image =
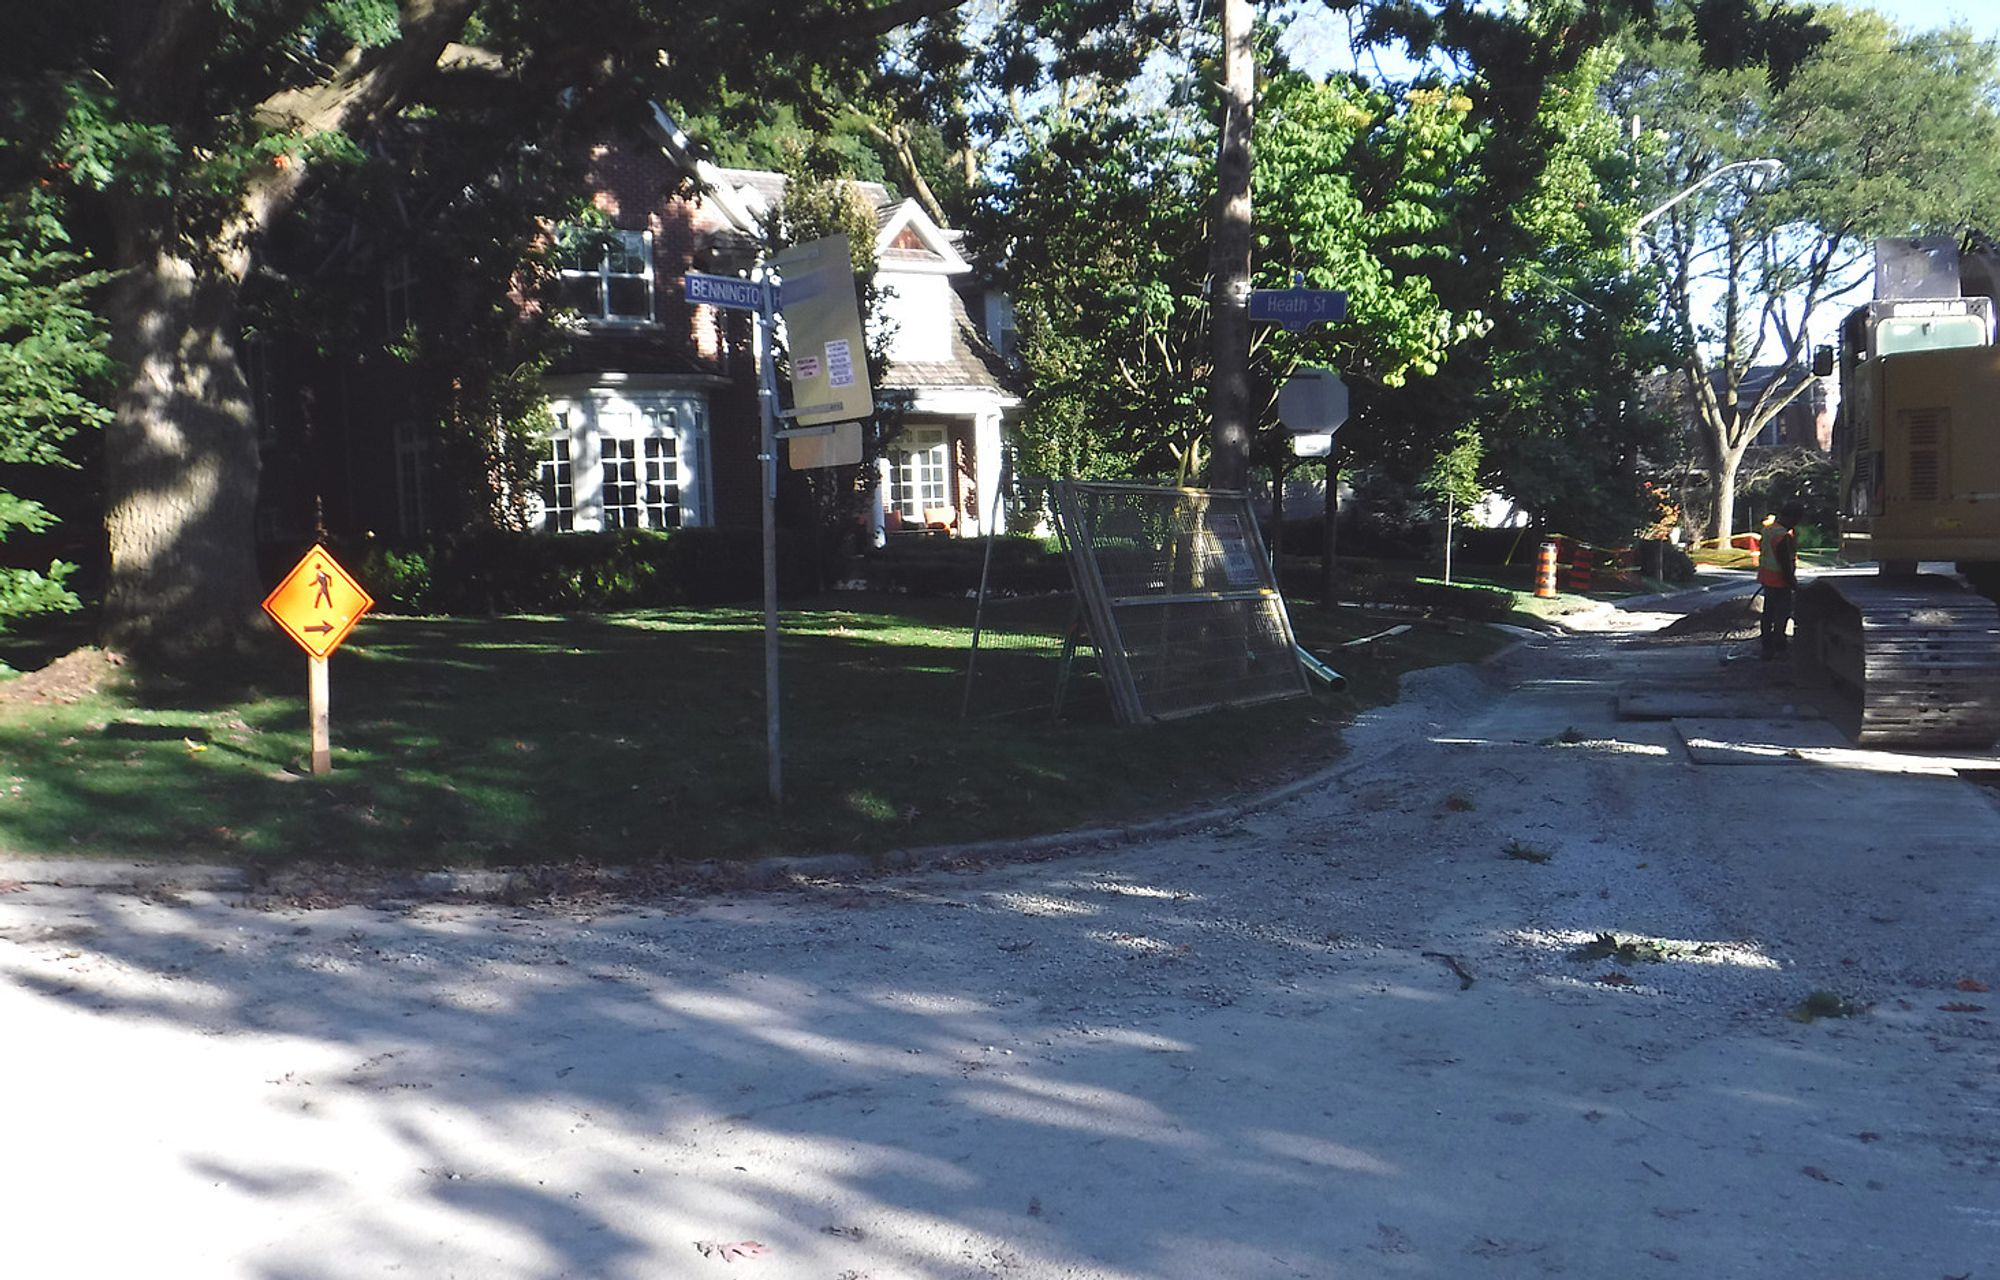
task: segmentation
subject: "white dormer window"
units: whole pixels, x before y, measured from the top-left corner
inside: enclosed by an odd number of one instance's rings
[[[573,228],[563,234],[562,301],[586,321],[607,324],[645,324],[654,321],[654,275],[651,233],[646,231]]]

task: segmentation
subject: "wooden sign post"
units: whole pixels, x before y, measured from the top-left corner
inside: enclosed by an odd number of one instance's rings
[[[308,655],[308,705],[311,743],[309,769],[315,776],[331,772],[328,656],[343,642],[357,621],[375,602],[320,545],[308,552],[263,602],[264,609]]]

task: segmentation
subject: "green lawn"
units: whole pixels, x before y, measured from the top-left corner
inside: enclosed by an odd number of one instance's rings
[[[1034,833],[1184,811],[1212,798],[1308,771],[1332,758],[1338,724],[1361,707],[1393,698],[1398,676],[1413,667],[1481,658],[1505,642],[1490,629],[1423,626],[1353,651],[1333,647],[1394,621],[1302,606],[1293,619],[1302,639],[1350,677],[1349,691],[1146,727],[1117,727],[1087,660],[1060,722],[1050,715],[1063,604],[1002,607],[1000,648],[984,655],[975,717],[959,720],[971,602],[841,597],[786,611],[783,653],[787,807],[779,815],[766,803],[761,615],[752,609],[676,609],[580,618],[370,618],[331,661],[334,774],[303,777],[305,659],[273,634],[269,662],[220,686],[134,684],[69,705],[0,704],[0,850],[18,853],[284,862],[306,858],[397,865],[732,858],[776,852],[851,851]]]

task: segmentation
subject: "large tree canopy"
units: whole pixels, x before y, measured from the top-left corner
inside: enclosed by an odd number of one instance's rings
[[[224,644],[239,638],[256,600],[251,537],[260,462],[247,385],[237,353],[243,287],[285,219],[332,187],[327,177],[381,151],[386,130],[441,119],[484,154],[521,158],[651,99],[699,112],[717,104],[800,105],[810,126],[847,111],[907,176],[923,176],[925,161],[956,153],[966,177],[983,128],[1051,79],[1113,87],[1133,81],[1161,42],[1202,29],[1214,6],[1163,0],[595,0],[71,0],[13,13],[0,56],[0,193],[39,186],[68,198],[70,230],[115,274],[102,303],[124,378],[103,450],[111,573],[106,605],[107,639],[137,651]],[[1650,0],[1542,0],[1499,8],[1470,0],[1325,0],[1336,11],[1368,10],[1371,32],[1460,55],[1479,78],[1473,115],[1499,159],[1540,103],[1543,85],[1630,16],[1650,13]],[[1701,0],[1695,34],[1709,50],[1785,62],[1801,30],[1755,0]],[[1538,159],[1530,148],[1497,193],[1525,190]],[[495,385],[483,401],[505,400],[519,388]]]
[[[228,643],[240,636],[256,602],[251,525],[260,466],[247,386],[237,352],[240,290],[278,224],[325,187],[326,172],[354,162],[396,121],[444,114],[488,117],[486,136],[518,148],[653,98],[697,102],[733,83],[782,94],[786,85],[867,82],[886,33],[907,22],[957,8],[947,0],[823,0],[816,4],[699,0],[80,0],[16,14],[0,54],[0,98],[7,102],[0,190],[42,185],[71,197],[70,225],[115,274],[104,304],[124,381],[104,447],[111,576],[106,602],[107,639],[138,651]]]
[[[1260,388],[1258,453],[1275,468],[1291,466],[1270,402],[1277,386],[1301,363],[1336,368],[1352,388],[1353,416],[1340,435],[1343,464],[1385,470],[1413,482],[1476,428],[1484,441],[1484,478],[1574,531],[1627,533],[1638,513],[1638,457],[1652,429],[1636,415],[1646,296],[1630,279],[1623,249],[1636,198],[1619,126],[1596,96],[1616,57],[1602,49],[1548,82],[1525,121],[1499,122],[1478,79],[1393,86],[1342,75],[1322,80],[1288,68],[1269,50],[1254,138],[1258,200],[1255,284],[1344,289],[1351,299],[1346,320],[1295,334],[1266,328],[1252,347],[1252,375]],[[1142,106],[1100,87],[1019,122],[976,227],[1015,295],[1032,389],[1023,435],[1028,466],[1057,474],[1190,475],[1207,427],[1202,389],[1208,370],[1205,222],[1214,131],[1208,110]]]

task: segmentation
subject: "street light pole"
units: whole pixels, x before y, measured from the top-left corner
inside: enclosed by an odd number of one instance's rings
[[[1636,264],[1639,253],[1641,229],[1669,211],[1694,194],[1732,171],[1750,169],[1763,173],[1767,179],[1774,179],[1785,171],[1785,166],[1780,160],[1765,158],[1733,162],[1723,165],[1677,193],[1666,201],[1644,214],[1633,223],[1628,234],[1630,259]]]

